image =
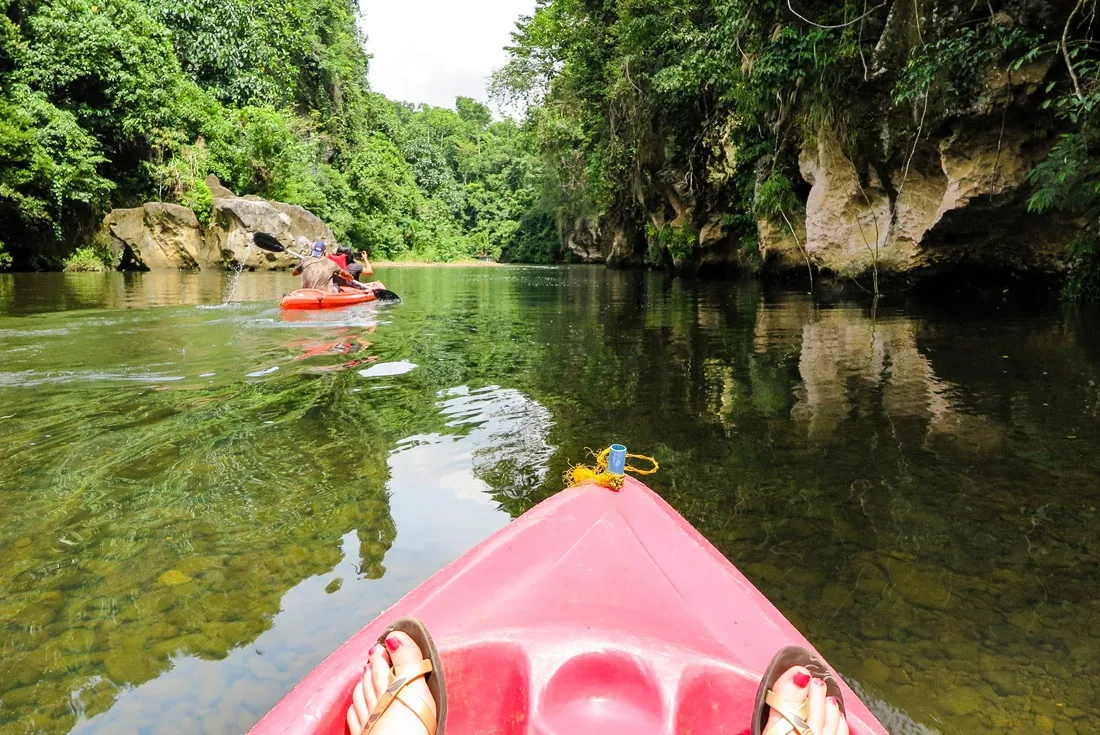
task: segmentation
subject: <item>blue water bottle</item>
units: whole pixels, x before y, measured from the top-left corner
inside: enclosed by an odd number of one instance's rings
[[[625,467],[627,451],[626,447],[620,444],[613,444],[610,448],[608,463],[608,472],[614,474],[621,475],[625,473]]]

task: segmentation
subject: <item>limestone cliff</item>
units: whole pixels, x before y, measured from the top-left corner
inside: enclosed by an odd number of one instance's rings
[[[98,238],[109,246],[116,260],[125,268],[141,270],[215,269],[243,267],[252,270],[286,270],[297,264],[298,258],[291,254],[274,254],[257,249],[252,243],[252,235],[259,231],[269,232],[287,247],[307,252],[313,242],[320,241],[331,247],[335,245],[335,238],[330,228],[318,217],[300,206],[265,200],[255,196],[237,197],[213,176],[206,181],[214,197],[210,224],[204,227],[191,210],[180,205],[152,202],[136,208],[113,210],[103,219]]]
[[[911,279],[970,266],[1054,275],[1065,269],[1066,247],[1080,237],[1087,223],[1062,214],[1039,215],[1028,212],[1029,174],[1046,159],[1062,130],[1056,118],[1041,105],[1046,85],[1066,77],[1059,55],[1047,53],[1025,65],[998,57],[978,74],[975,90],[960,109],[930,111],[926,97],[897,104],[892,96],[900,72],[922,35],[917,24],[933,22],[942,4],[939,0],[897,0],[892,6],[873,53],[866,58],[865,82],[858,98],[831,101],[848,108],[841,120],[790,119],[786,145],[777,133],[777,152],[760,160],[757,175],[765,179],[786,147],[795,204],[769,219],[756,218],[756,227],[743,225],[752,216],[730,173],[738,153],[716,123],[717,141],[708,143],[700,132],[699,145],[710,145],[706,171],[678,168],[666,160],[659,125],[654,125],[653,140],[639,147],[638,168],[628,188],[628,203],[612,211],[580,218],[567,232],[566,245],[581,261],[643,263],[661,267],[688,268],[729,264],[770,272],[820,272],[840,279],[900,275]],[[988,22],[1007,31],[1024,24],[1059,28],[1067,8],[1023,0],[1015,4],[1016,15],[1001,11]],[[633,232],[616,222],[637,222]]]

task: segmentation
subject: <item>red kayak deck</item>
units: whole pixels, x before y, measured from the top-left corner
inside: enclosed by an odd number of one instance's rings
[[[353,685],[361,675],[368,651],[389,620],[408,615],[420,617],[432,632],[443,661],[449,701],[448,735],[490,734],[591,735],[611,733],[748,733],[758,681],[776,651],[787,644],[811,646],[750,582],[673,509],[644,485],[629,477],[620,493],[593,485],[567,490],[544,502],[427,580],[341,646],[260,721],[252,733],[343,733]],[[850,689],[841,684],[852,733],[885,735],[886,731]]]
[[[338,294],[317,289],[297,289],[284,296],[281,302],[281,308],[287,310],[311,310],[346,307],[351,305],[375,301],[377,297],[373,291],[366,291],[350,288],[342,288]]]

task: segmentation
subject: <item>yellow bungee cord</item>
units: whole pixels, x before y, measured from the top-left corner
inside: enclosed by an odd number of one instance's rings
[[[564,474],[563,479],[566,487],[574,487],[590,482],[617,491],[623,486],[624,478],[626,472],[638,475],[650,475],[656,473],[660,467],[654,458],[637,454],[625,454],[625,448],[620,445],[614,445],[596,453],[592,449],[587,449],[589,456],[594,457],[594,467],[581,464],[570,467]],[[624,465],[621,472],[613,472],[609,465],[609,461],[613,449],[621,450],[621,455],[628,459],[643,460],[650,463],[651,467],[647,469],[638,468],[630,465]]]

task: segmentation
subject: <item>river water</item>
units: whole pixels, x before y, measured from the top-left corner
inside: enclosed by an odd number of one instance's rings
[[[0,732],[243,732],[341,641],[415,585],[561,486],[563,470],[616,440],[662,463],[650,483],[729,557],[828,658],[895,733],[1096,733],[1100,682],[1100,318],[1066,310],[1021,311],[995,304],[980,307],[820,301],[747,282],[681,281],[654,274],[575,268],[408,268],[380,274],[405,302],[283,318],[276,301],[295,281],[285,274],[243,274],[231,305],[220,305],[230,283],[223,274],[0,275]]]

